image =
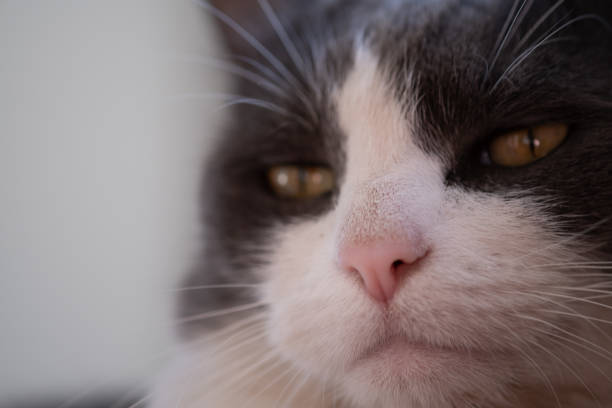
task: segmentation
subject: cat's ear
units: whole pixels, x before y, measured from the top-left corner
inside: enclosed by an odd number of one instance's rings
[[[252,39],[260,41],[273,30],[273,25],[280,19],[287,5],[291,0],[202,0],[202,4],[214,20],[226,47],[233,53],[248,53],[253,46],[248,42]]]

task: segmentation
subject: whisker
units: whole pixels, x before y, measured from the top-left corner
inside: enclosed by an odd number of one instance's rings
[[[558,267],[558,269],[563,270],[581,269],[586,270],[598,270],[607,271],[612,270],[612,266],[598,266],[592,265],[594,266],[574,266],[562,267]],[[586,273],[578,274],[575,276],[598,276],[609,277],[611,276],[610,272],[606,272],[604,273],[595,274],[591,273],[592,274]]]
[[[291,38],[271,6],[268,0],[258,0],[260,7],[279,38],[297,70],[303,78],[308,77],[305,61],[297,48],[295,43]],[[311,102],[304,92],[304,87],[298,86],[294,90],[311,115],[311,119],[316,120],[317,116],[316,110],[313,107]],[[311,82],[315,81],[310,77]]]
[[[579,314],[574,313],[548,309],[539,309],[538,312],[550,313],[565,316],[573,317],[577,317],[591,321],[609,325],[612,325],[612,321]]]
[[[600,220],[586,228],[582,231],[576,233],[570,234],[566,237],[557,241],[557,242],[527,253],[519,257],[518,260],[520,260],[549,251],[551,249],[561,247],[566,245],[591,232],[609,221],[611,217],[607,217],[607,218]]]
[[[505,38],[507,38],[509,28],[514,19],[518,6],[519,8],[520,0],[515,0],[505,21],[499,34],[494,47],[491,54],[490,59],[492,59],[499,54],[502,43]]]
[[[218,339],[215,343],[219,343],[215,347],[215,351],[233,351],[235,345],[225,350],[221,350],[227,345],[231,344],[232,340],[235,340],[237,337],[244,336],[250,332],[255,331],[256,333],[261,331],[260,334],[265,335],[265,330],[266,322],[265,314],[262,313],[258,315],[257,314],[251,318],[243,319],[243,323],[240,329],[232,334],[228,337],[224,336]],[[253,336],[249,336],[246,340],[251,340]]]
[[[582,302],[607,309],[612,310],[612,306],[597,302],[587,300],[583,298],[580,298],[572,296],[555,293],[536,291],[535,290],[531,292],[546,296],[550,296],[567,299],[573,301]]]
[[[556,289],[568,291],[580,292],[584,292],[602,294],[612,294],[610,290],[597,289],[584,287],[577,287],[555,286],[551,286],[548,288],[552,289]]]
[[[512,22],[507,29],[503,38],[499,45],[490,65],[490,71],[495,67],[496,63],[508,40],[514,32],[516,26],[520,25],[520,20],[518,20],[521,15],[527,4],[529,4],[529,6],[526,10],[530,8],[533,0],[523,0],[521,5],[514,15]],[[518,3],[516,1],[511,11],[510,16],[514,12]],[[516,22],[519,21],[519,24]]]
[[[225,338],[225,336],[230,335],[236,331],[240,331],[246,328],[244,326],[250,326],[250,324],[255,323],[261,320],[265,320],[267,317],[266,313],[260,312],[239,320],[237,322],[230,324],[230,325],[219,330],[217,330],[208,335],[200,337],[194,342],[197,344],[209,342],[215,342],[219,339]]]
[[[251,34],[247,31],[233,19],[206,1],[204,0],[191,0],[210,13],[235,32],[241,37],[267,60],[287,81],[296,87],[299,86],[296,79],[280,60],[276,57],[259,41]]]
[[[595,324],[585,316],[580,313],[568,305],[558,302],[546,296],[543,296],[528,292],[522,292],[522,294],[527,296],[531,296],[549,303],[551,303],[564,309],[568,311],[578,317],[582,317],[585,321],[588,324],[594,329],[604,336],[607,339],[612,342],[612,338],[598,326]]]
[[[589,300],[606,299],[610,299],[608,298],[612,297],[612,294],[607,294],[606,295],[602,295],[586,296],[582,298],[584,299]]]
[[[243,367],[244,363],[248,363],[250,364],[243,368],[241,372],[232,375],[230,380],[221,385],[225,389],[232,389],[235,385],[240,384],[243,379],[256,371],[258,376],[260,377],[284,364],[284,362],[279,358],[279,354],[274,349],[264,354],[263,356],[259,355],[256,356],[250,355],[246,358],[241,360],[242,364],[231,366],[232,370],[225,370],[231,372],[239,368]],[[266,368],[261,369],[261,367],[269,363],[272,363]],[[219,376],[223,381],[225,376]]]
[[[178,93],[170,96],[174,99],[209,99],[213,100],[217,99],[222,100],[229,100],[239,98],[247,98],[244,96],[235,94],[214,92],[195,93],[193,92],[187,92],[183,93]]]
[[[232,62],[199,56],[184,56],[180,58],[187,61],[195,62],[207,66],[218,69],[230,74],[244,79],[280,97],[286,97],[286,91],[280,86],[270,80],[259,74],[255,73]]]
[[[283,406],[292,406],[292,401],[298,396],[300,391],[307,385],[309,380],[310,380],[310,375],[305,375],[307,374],[302,373],[303,379],[297,385],[293,387],[294,389],[292,393],[286,398],[286,402]]]
[[[533,265],[532,267],[536,268],[545,267],[556,267],[571,266],[575,267],[586,266],[599,266],[599,265],[612,267],[612,262],[608,261],[579,261],[575,262],[571,262],[553,263]]]
[[[573,24],[583,20],[593,19],[601,22],[601,17],[594,15],[588,14],[574,18],[555,30],[533,46],[529,48],[518,57],[508,67],[493,86],[489,92],[490,94],[494,92],[504,79],[508,77],[523,61],[544,45],[548,44],[550,39],[555,35]]]
[[[559,397],[554,387],[552,382],[549,377],[544,371],[540,365],[534,360],[523,350],[517,345],[511,344],[511,346],[521,354],[526,360],[531,365],[536,369],[542,378],[553,395],[557,406],[557,408],[562,408],[561,402]],[[492,316],[490,316],[491,319],[499,324],[500,326],[505,327],[508,332],[521,344],[525,345],[530,351],[532,350],[528,343],[506,324]]]
[[[591,389],[586,383],[582,377],[566,362],[551,351],[534,341],[527,339],[526,341],[535,346],[549,355],[555,359],[560,363],[571,373],[572,373],[581,384],[593,398],[597,403],[600,408],[602,406],[601,402]]]
[[[545,320],[540,319],[533,317],[520,314],[516,314],[515,316],[528,320],[535,321],[550,327],[566,335],[576,339],[583,342],[588,345],[595,348],[595,349],[599,350],[605,354],[610,356],[612,359],[612,352],[611,352],[596,344],[582,337],[568,331],[552,323]]]
[[[261,301],[238,306],[232,307],[225,309],[208,312],[203,313],[179,319],[178,322],[180,324],[197,321],[205,320],[211,318],[233,314],[258,308],[265,306],[269,303]]]
[[[274,11],[267,0],[258,0],[259,5],[282,43],[297,69],[303,72],[305,64],[294,43],[289,36],[287,32],[278,18],[277,14]]]
[[[259,333],[250,336],[243,340],[223,350],[223,345],[218,346],[215,351],[220,355],[226,355],[234,353],[238,350],[242,349],[246,346],[259,341],[263,339],[267,336],[265,329],[265,323],[250,330],[254,332]],[[233,339],[229,338],[225,343],[228,343]],[[243,336],[247,333],[238,333]],[[231,337],[236,338],[236,335]]]
[[[553,337],[558,339],[569,343],[581,348],[594,354],[612,363],[612,357],[593,348],[574,340],[561,336],[550,331],[542,329],[535,327],[533,329],[544,334],[549,337]]]
[[[274,408],[278,407],[278,405],[282,399],[283,396],[289,386],[301,375],[300,371],[296,370],[296,372],[284,386],[279,394],[279,398],[277,400],[274,405]]]
[[[109,408],[122,408],[126,406],[126,404],[134,398],[134,394],[133,396],[132,393],[128,393],[129,395],[126,394],[125,396],[121,397],[112,404]]]
[[[274,112],[280,114],[284,116],[290,117],[294,116],[285,109],[275,104],[258,99],[245,97],[246,98],[238,98],[221,105],[216,111],[221,111],[230,107],[238,105],[247,105],[257,107]]]
[[[321,393],[318,400],[319,400],[319,404],[321,408],[328,407],[331,405],[327,404],[327,395],[328,387],[324,386],[320,386]],[[323,377],[324,379],[327,375],[327,372]],[[326,370],[329,371],[329,370],[330,369]]]
[[[262,287],[264,284],[219,284],[215,285],[203,285],[183,287],[171,290],[177,292],[188,291],[192,291],[214,289],[227,289],[238,288],[236,289],[245,288],[255,288]]]
[[[603,273],[566,273],[565,276],[576,279],[581,281],[576,283],[579,287],[594,288],[606,288],[612,285],[612,274],[609,272],[605,272]]]
[[[240,55],[234,55],[233,58],[259,71],[260,73],[280,86],[280,84],[286,83],[286,81],[274,71],[262,63],[252,58]]]
[[[541,26],[554,12],[558,8],[563,4],[565,0],[560,0],[549,8],[548,11],[543,14],[533,26],[525,35],[519,43],[514,47],[513,53],[518,52],[531,37]]]
[[[248,105],[265,109],[284,116],[291,117],[295,116],[287,111],[287,110],[275,104],[261,99],[248,97],[244,96],[220,93],[185,93],[181,94],[174,95],[174,99],[185,100],[194,100],[229,99],[229,101],[221,105],[216,111],[220,111],[236,105]],[[298,119],[302,120],[304,119],[300,118]]]
[[[255,395],[251,396],[251,400],[256,400],[257,397],[262,394],[268,390],[275,384],[285,378],[288,374],[294,370],[294,367],[289,367],[289,368],[281,372],[281,374],[274,378],[264,387],[259,390]]]
[[[573,353],[581,359],[589,364],[593,368],[597,371],[610,382],[612,383],[612,378],[609,377],[599,366],[583,355],[578,351],[566,344],[556,339],[550,337],[546,340],[552,342],[560,346]]]
[[[136,408],[147,402],[152,398],[152,394],[150,394],[144,397],[143,397],[134,403],[129,406],[128,408]]]

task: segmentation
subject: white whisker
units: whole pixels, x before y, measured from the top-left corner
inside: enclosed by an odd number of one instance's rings
[[[260,326],[254,328],[253,327],[251,331],[256,333],[249,336],[245,339],[237,343],[233,344],[229,342],[233,339],[231,338],[226,340],[222,345],[218,346],[215,350],[219,355],[230,355],[244,348],[248,349],[247,345],[251,345],[253,343],[258,342],[266,338],[267,334],[265,330],[265,324],[261,324]],[[228,344],[231,344],[231,346],[224,349],[222,348]],[[243,336],[248,333],[239,333],[240,336]],[[236,338],[236,335],[232,337]]]
[[[531,344],[538,348],[552,357],[556,360],[568,370],[581,384],[593,398],[601,408],[601,403],[597,397],[586,383],[582,377],[566,362],[550,350],[534,341],[526,340]]]
[[[608,217],[597,222],[580,232],[569,234],[568,236],[542,248],[538,248],[537,250],[531,251],[519,257],[518,260],[519,260],[543,253],[547,252],[552,249],[562,247],[584,236],[590,232],[596,229],[610,220],[610,218]]]
[[[289,368],[283,371],[277,376],[270,381],[266,386],[262,388],[256,393],[252,396],[251,395],[251,399],[255,401],[258,396],[264,393],[268,390],[275,384],[282,380],[283,379],[291,372],[296,369],[293,367],[289,367]]]
[[[129,406],[128,408],[136,408],[144,404],[150,400],[152,396],[151,394],[148,395],[144,397],[143,397],[134,403]]]
[[[502,43],[505,38],[507,38],[508,32],[510,25],[514,20],[515,15],[516,11],[519,6],[520,0],[515,0],[501,29],[491,54],[491,59],[492,59],[499,54]]]
[[[526,10],[525,15],[531,6],[533,0],[523,0],[522,4],[516,13],[515,13],[511,23],[507,29],[500,44],[497,46],[497,50],[494,56],[490,65],[491,71],[495,66],[498,59],[505,47],[507,42],[513,33],[514,33],[515,29],[520,23],[519,17],[523,14],[523,10]],[[517,3],[515,2],[510,15],[515,11]],[[529,7],[525,8],[528,3]]]
[[[225,381],[221,386],[225,389],[232,389],[237,385],[241,384],[243,379],[256,372],[257,379],[262,376],[284,364],[284,362],[279,357],[279,355],[274,349],[262,355],[250,355],[246,358],[241,360],[241,364],[232,366],[230,372],[234,372],[231,376],[230,381]],[[238,372],[235,372],[237,369],[242,369]],[[249,363],[245,367],[244,363]],[[223,381],[225,378],[219,378]],[[264,366],[268,365],[267,368]]]
[[[281,84],[286,83],[286,81],[274,71],[262,63],[252,58],[244,56],[238,55],[233,57],[234,59],[252,67],[257,70],[263,75],[275,83],[280,85]]]
[[[516,316],[524,319],[534,321],[543,324],[556,330],[579,341],[583,342],[588,345],[611,357],[612,359],[612,352],[611,352],[596,344],[582,337],[568,331],[552,323],[545,320],[521,314],[516,314]]]
[[[217,111],[220,111],[236,105],[248,105],[261,108],[285,116],[291,117],[296,115],[291,114],[285,109],[278,105],[261,99],[237,95],[221,93],[182,93],[174,96],[175,99],[184,100],[204,100],[202,101],[219,99],[228,101],[220,105]],[[298,119],[302,120],[299,116]]]
[[[562,268],[564,267],[575,268],[577,269],[581,267],[591,267],[595,268],[600,267],[612,267],[612,262],[608,261],[575,261],[573,262],[566,262],[554,263],[538,264],[530,266],[533,268]]]
[[[552,14],[558,8],[563,4],[565,0],[559,0],[544,13],[532,27],[524,36],[514,49],[513,53],[517,53],[531,37]]]
[[[586,319],[590,321],[609,325],[612,325],[612,321],[609,320],[592,317],[581,314],[561,311],[548,309],[538,309],[539,313],[540,312],[555,314],[563,316],[573,317],[577,317],[582,319]]]
[[[607,309],[612,310],[612,306],[605,304],[597,302],[591,301],[586,300],[586,299],[562,294],[546,292],[538,291],[536,291],[535,290],[531,292],[546,296],[550,296],[567,299],[573,301],[582,302]]]
[[[290,37],[267,0],[257,0],[260,6],[277,35],[283,44],[283,45],[290,56],[296,68],[302,72],[303,72],[305,64],[294,43]]]
[[[521,354],[532,367],[534,367],[544,381],[546,385],[554,396],[557,408],[562,408],[561,402],[559,397],[554,387],[552,382],[549,377],[537,362],[532,358],[523,350],[517,345],[511,344],[511,346]],[[497,319],[491,316],[491,319],[501,326],[505,328],[519,343],[525,345],[530,351],[531,349],[528,343],[511,329],[508,325]]]
[[[207,66],[221,70],[227,73],[244,79],[280,97],[285,97],[287,93],[282,87],[261,75],[253,72],[234,63],[213,58],[209,58],[200,56],[183,56],[181,59],[198,63]]]
[[[300,371],[296,370],[295,374],[290,378],[288,382],[284,385],[279,394],[279,396],[275,403],[273,408],[277,408],[284,394],[289,386],[301,375]]]
[[[589,319],[568,305],[558,302],[546,296],[543,296],[528,292],[522,292],[523,295],[535,297],[536,298],[560,307],[566,310],[570,313],[575,315],[576,317],[580,317],[584,319],[586,323],[590,325],[594,329],[604,336],[607,339],[612,343],[612,339],[609,334],[605,333],[600,327],[596,325]]]
[[[549,286],[550,289],[557,289],[566,291],[583,292],[593,293],[600,294],[612,294],[612,292],[609,290],[598,289],[585,287],[577,287],[555,286]]]
[[[254,98],[245,97],[243,98],[238,98],[221,105],[216,111],[221,111],[230,107],[238,105],[247,105],[257,107],[274,112],[280,114],[284,116],[294,116],[286,110],[278,105],[258,99]]]
[[[294,389],[290,395],[286,398],[286,402],[284,404],[285,407],[291,407],[292,405],[292,401],[298,396],[300,391],[307,385],[309,380],[310,380],[310,376],[302,373],[303,378],[297,385],[293,386]]]
[[[205,320],[211,318],[218,317],[251,310],[265,306],[269,303],[261,301],[238,306],[232,307],[225,309],[212,311],[199,314],[192,316],[185,317],[178,320],[178,324],[182,324],[190,322]]]
[[[247,31],[233,19],[206,1],[202,0],[192,0],[201,7],[209,12],[234,31],[266,59],[289,83],[296,87],[300,87],[296,79],[280,60],[269,51],[263,44]]]
[[[549,337],[553,337],[558,339],[569,343],[581,348],[594,354],[612,363],[612,357],[593,348],[587,345],[574,340],[570,339],[554,333],[548,330],[545,330],[535,327],[532,329],[544,334]]]
[[[578,351],[566,344],[556,339],[550,337],[546,340],[552,342],[568,350],[584,361],[588,363],[591,367],[597,371],[611,383],[612,383],[612,379],[596,364],[582,354]]]
[[[230,289],[234,288],[238,289],[245,288],[257,288],[262,287],[262,284],[219,284],[217,285],[203,285],[184,287],[174,289],[172,290],[177,292],[186,291],[195,291],[199,290],[218,289]]]
[[[612,297],[612,294],[608,294],[604,295],[600,295],[588,296],[583,297],[583,299],[590,300],[607,299],[608,299]]]
[[[255,323],[261,320],[265,320],[267,317],[266,313],[260,312],[239,320],[219,330],[214,331],[210,334],[199,337],[196,343],[203,343],[217,341],[221,339],[225,338],[225,336],[230,335],[236,331],[240,331],[245,329],[245,326],[249,326],[253,323]]]
[[[601,22],[601,17],[588,14],[590,15],[585,15],[574,18],[555,30],[533,46],[529,48],[513,61],[504,72],[490,90],[490,94],[494,92],[504,79],[511,75],[512,73],[518,66],[538,49],[549,43],[551,38],[571,25],[584,20],[593,19]]]

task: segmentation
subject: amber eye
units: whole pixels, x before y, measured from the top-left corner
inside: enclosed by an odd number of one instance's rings
[[[334,187],[335,181],[333,172],[329,169],[324,167],[292,165],[274,166],[268,170],[268,181],[272,189],[276,195],[283,198],[298,199],[304,200],[319,197],[331,191]]]
[[[499,136],[494,139],[489,146],[489,154],[492,162],[498,165],[508,167],[517,167],[527,165],[548,155],[563,142],[568,133],[568,126],[565,124],[546,124],[538,126],[519,130],[507,133]]]

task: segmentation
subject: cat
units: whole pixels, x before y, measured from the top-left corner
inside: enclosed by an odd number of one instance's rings
[[[208,158],[202,190],[205,243],[180,299],[181,353],[157,387],[151,407],[351,407],[417,408],[486,407],[612,407],[612,219],[612,3],[604,1],[552,0],[373,0],[253,1],[221,0],[197,3],[217,20],[231,61],[223,65],[235,78],[226,124]]]

